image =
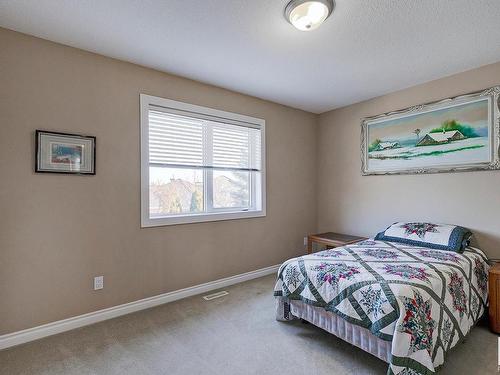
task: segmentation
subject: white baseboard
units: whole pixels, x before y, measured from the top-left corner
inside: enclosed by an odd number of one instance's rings
[[[149,308],[195,295],[222,288],[239,283],[271,274],[277,272],[279,265],[276,265],[241,274],[186,288],[143,299],[128,303],[77,316],[0,336],[0,350],[60,333],[120,316]]]

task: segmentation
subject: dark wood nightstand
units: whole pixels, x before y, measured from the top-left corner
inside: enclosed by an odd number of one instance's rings
[[[327,233],[314,234],[308,236],[307,246],[307,250],[308,254],[312,253],[313,247],[313,243],[324,245],[328,247],[336,247],[343,246],[368,239],[364,237],[350,235],[342,234],[331,232],[325,232]]]
[[[495,263],[489,270],[488,284],[489,302],[489,324],[492,331],[496,333],[500,333],[500,263]]]

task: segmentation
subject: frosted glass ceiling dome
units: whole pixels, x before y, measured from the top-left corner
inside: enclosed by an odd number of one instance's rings
[[[318,28],[330,15],[333,11],[334,7],[334,0],[291,0],[285,8],[285,17],[293,26],[302,31],[309,31]]]

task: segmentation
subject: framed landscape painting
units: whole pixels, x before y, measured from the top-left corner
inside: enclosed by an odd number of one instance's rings
[[[84,136],[80,135],[36,130],[36,151],[35,172],[40,173],[58,173],[81,174],[95,174],[95,150],[96,138],[91,136]]]
[[[500,139],[499,130],[500,124],[499,103],[500,85],[483,91],[431,103],[421,105],[364,119],[362,123],[361,148],[362,158],[362,175],[370,175],[414,173],[430,173],[500,169],[499,152]]]

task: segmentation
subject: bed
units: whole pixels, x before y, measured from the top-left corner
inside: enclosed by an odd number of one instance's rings
[[[400,375],[433,374],[443,365],[447,352],[465,338],[471,329],[484,314],[487,302],[487,258],[481,250],[470,246],[460,253],[394,242],[370,239],[365,241],[288,260],[280,266],[274,292],[276,299],[276,319],[284,321],[302,318],[389,363],[388,374]]]

